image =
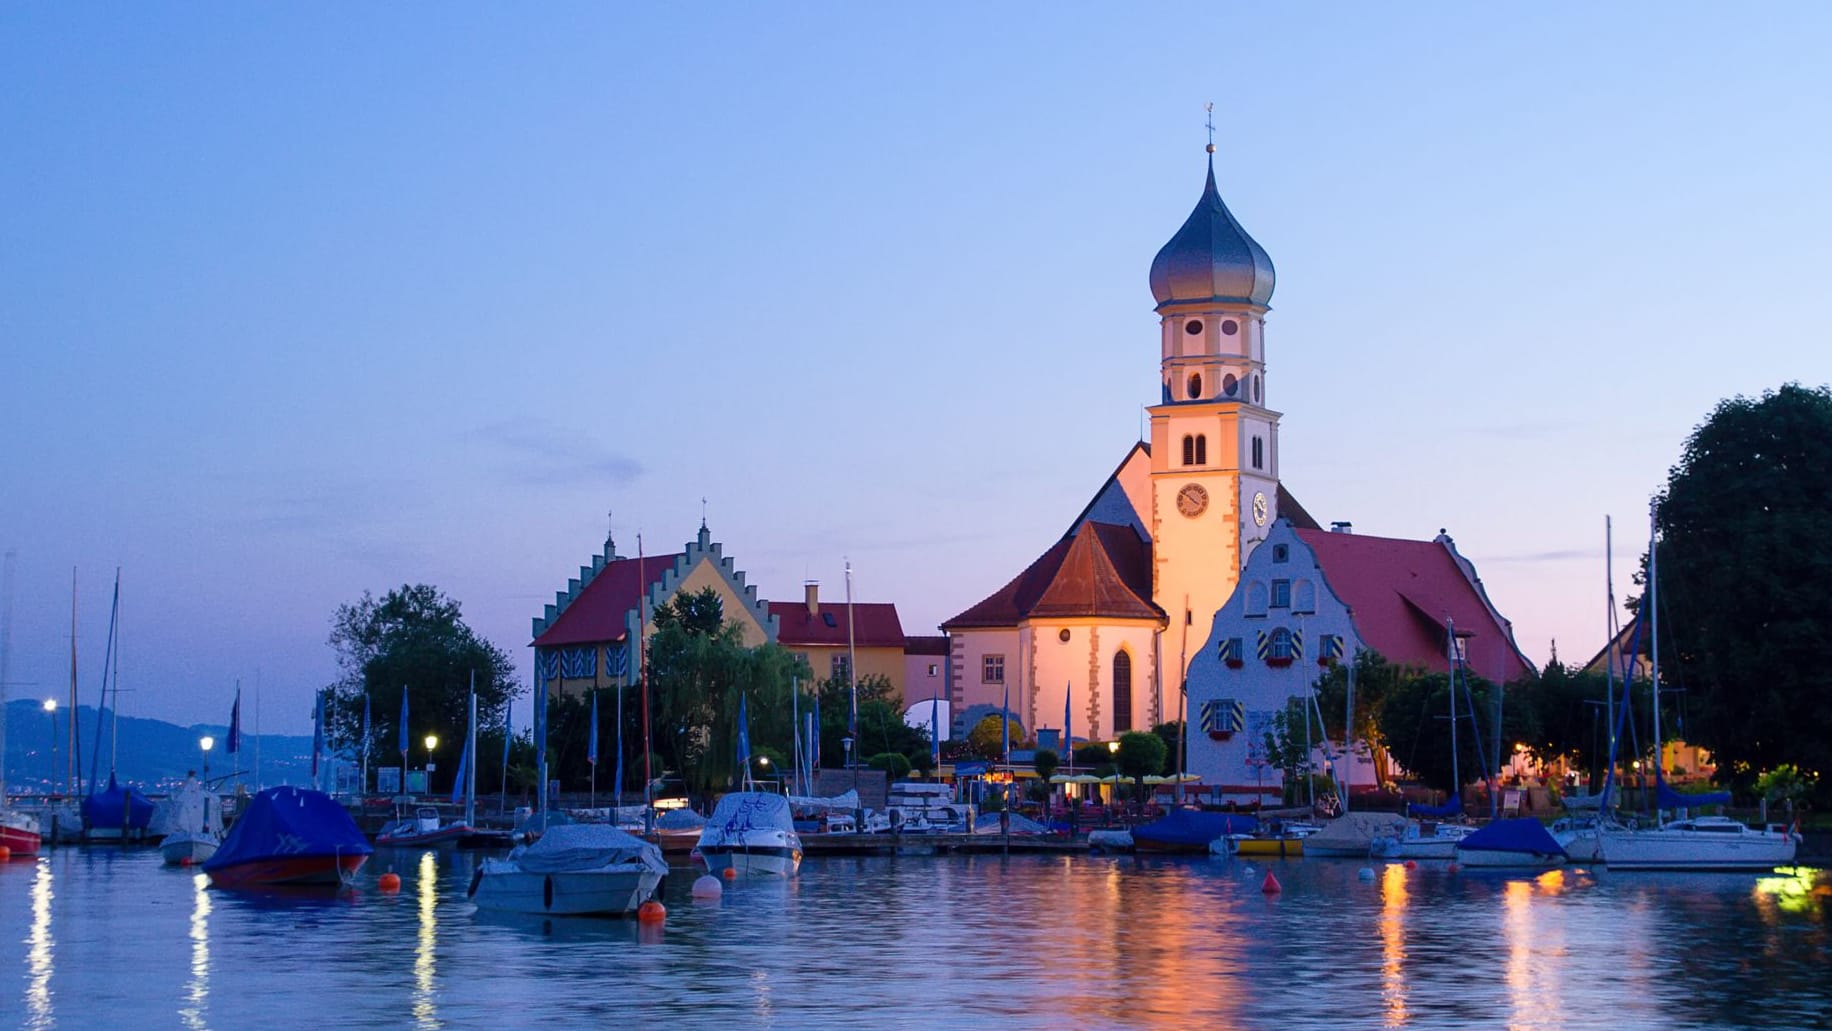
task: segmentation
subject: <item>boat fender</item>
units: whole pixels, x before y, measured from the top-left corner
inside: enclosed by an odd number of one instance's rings
[[[378,880],[378,887],[384,894],[394,894],[399,892],[401,887],[401,880],[398,874],[390,871],[383,874]]]
[[[544,879],[543,896],[545,908],[551,909],[553,904],[554,887],[551,875],[547,875]]]
[[[1461,867],[1459,863],[1453,860],[1448,867],[1448,873],[1455,874],[1460,872]]]
[[[721,898],[723,891],[723,886],[717,878],[708,875],[700,877],[694,881],[691,890],[692,897],[697,900],[715,900]]]
[[[1370,882],[1375,879],[1375,874],[1372,868],[1364,867],[1359,870],[1358,874],[1359,880]]]
[[[1263,880],[1261,889],[1264,894],[1271,895],[1279,894],[1282,890],[1282,886],[1272,871],[1268,871],[1264,880]]]
[[[480,866],[473,874],[466,894],[468,898],[474,897],[481,883],[483,875],[483,871]]]
[[[651,900],[642,903],[638,908],[637,913],[639,922],[647,924],[659,923],[665,920],[666,914],[665,907],[659,902]]]

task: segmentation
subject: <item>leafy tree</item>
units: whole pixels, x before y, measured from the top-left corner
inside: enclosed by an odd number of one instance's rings
[[[1604,702],[1608,689],[1607,677],[1583,672],[1554,660],[1548,663],[1537,676],[1509,684],[1505,698],[1530,710],[1534,735],[1523,739],[1536,759],[1543,763],[1562,761],[1591,773],[1593,780],[1600,775],[1607,758],[1610,728],[1604,725]],[[1645,688],[1639,693],[1646,698]]]
[[[889,678],[881,675],[866,675],[850,685],[845,677],[831,677],[819,683],[822,764],[831,768],[844,768],[846,753],[843,742],[846,737],[854,735],[853,753],[864,766],[868,757],[887,752],[896,752],[906,757],[912,766],[932,766],[931,745],[927,729],[912,727],[904,721],[897,694]],[[851,705],[855,685],[858,702],[858,725],[851,726]]]
[[[906,778],[912,767],[910,759],[900,752],[885,752],[871,756],[866,763],[869,768],[884,771],[890,781],[894,782]]]
[[[1186,748],[1188,743],[1182,740],[1182,721],[1172,721],[1154,726],[1151,731],[1165,742],[1166,753],[1163,770],[1157,771],[1162,776],[1172,776],[1179,773],[1178,750],[1181,742]]]
[[[1273,717],[1271,729],[1266,733],[1264,743],[1268,764],[1282,772],[1287,801],[1294,799],[1294,788],[1300,795],[1302,780],[1313,773],[1313,749],[1322,743],[1323,730],[1303,698],[1291,698]]]
[[[1429,786],[1449,792],[1461,787],[1453,783],[1450,717],[1450,679],[1447,674],[1435,673],[1396,681],[1383,699],[1377,722],[1377,733],[1397,762]],[[1460,688],[1457,693],[1457,771],[1465,784],[1500,771],[1501,759],[1493,754],[1492,705],[1496,686],[1478,677],[1470,677],[1468,696]],[[1536,737],[1531,709],[1517,701],[1503,706],[1503,742],[1528,741]],[[1478,759],[1478,750],[1488,761],[1487,771]],[[1472,702],[1476,716],[1473,730],[1470,716]]]
[[[399,720],[403,690],[408,693],[410,766],[425,762],[423,738],[431,733],[440,739],[436,790],[448,790],[456,772],[468,723],[468,692],[475,673],[481,752],[488,755],[481,741],[491,735],[500,743],[505,709],[517,692],[514,669],[507,654],[475,633],[462,619],[460,605],[429,585],[417,584],[391,590],[379,600],[366,591],[356,603],[341,605],[333,616],[329,642],[336,654],[340,676],[328,689],[326,710],[327,738],[332,746],[361,754],[365,697],[371,710],[371,729],[367,745],[372,767],[398,762]]]
[[[1832,537],[1826,530],[1832,490],[1832,389],[1790,383],[1757,399],[1739,397],[1723,401],[1689,438],[1658,503],[1657,597],[1663,679],[1683,688],[1694,717],[1686,736],[1716,755],[1721,778],[1746,782],[1760,772],[1791,764],[1807,769],[1832,769],[1832,680],[1823,675],[1832,627]]]
[[[968,741],[973,753],[987,760],[1000,760],[1005,753],[1005,746],[1002,742],[1008,741],[1012,747],[1017,747],[1020,741],[1021,729],[1015,722],[1006,720],[995,714],[984,717],[968,733]]]
[[[1034,752],[1033,765],[1039,779],[1046,784],[1058,769],[1060,762],[1060,757],[1054,750],[1046,749],[1041,749]]]
[[[1142,801],[1144,794],[1142,781],[1145,776],[1154,775],[1163,768],[1167,751],[1164,741],[1159,735],[1147,732],[1128,731],[1120,735],[1117,762],[1121,775],[1133,777],[1135,788],[1135,799]]]

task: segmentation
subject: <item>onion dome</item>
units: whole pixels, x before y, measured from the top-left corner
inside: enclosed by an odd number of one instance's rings
[[[1159,307],[1172,304],[1216,302],[1266,307],[1274,290],[1275,272],[1267,252],[1247,234],[1225,205],[1218,192],[1211,157],[1205,190],[1194,210],[1174,236],[1159,250],[1150,268],[1150,286]]]

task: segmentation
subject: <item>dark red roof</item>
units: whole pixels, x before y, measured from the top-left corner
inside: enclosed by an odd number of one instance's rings
[[[905,637],[894,603],[819,603],[819,615],[810,613],[805,602],[773,601],[768,603],[769,613],[778,620],[778,643],[786,647],[845,647],[848,643],[848,611],[857,622],[853,643],[860,647],[904,647]]]
[[[1531,667],[1515,646],[1509,629],[1500,623],[1444,543],[1300,529],[1293,531],[1314,552],[1330,588],[1351,610],[1354,624],[1363,641],[1391,662],[1442,672],[1448,670],[1445,620],[1453,620],[1458,636],[1469,635],[1466,651],[1468,671],[1493,681],[1508,682],[1531,673]]]
[[[1164,613],[1150,601],[1151,547],[1132,527],[1087,521],[1071,536],[1063,539],[1000,590],[942,625],[942,630],[971,627],[1010,627],[1028,618],[1096,617],[1164,620]]]
[[[637,608],[642,592],[639,583],[639,559],[621,558],[607,564],[532,644],[537,647],[547,647],[620,641],[626,636],[626,617]],[[678,553],[646,557],[640,561],[641,572],[653,589],[684,555]]]
[[[950,640],[944,635],[914,635],[906,638],[904,649],[906,655],[948,655],[950,651]]]

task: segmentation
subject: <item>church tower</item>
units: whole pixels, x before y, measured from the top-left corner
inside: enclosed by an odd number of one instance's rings
[[[1207,182],[1193,213],[1153,259],[1149,280],[1161,320],[1161,402],[1150,408],[1153,566],[1153,600],[1170,619],[1161,649],[1166,694],[1174,693],[1193,650],[1207,641],[1213,616],[1232,594],[1248,556],[1278,516],[1278,412],[1267,408],[1263,331],[1276,276],[1269,256],[1236,221],[1217,191],[1211,142]]]

